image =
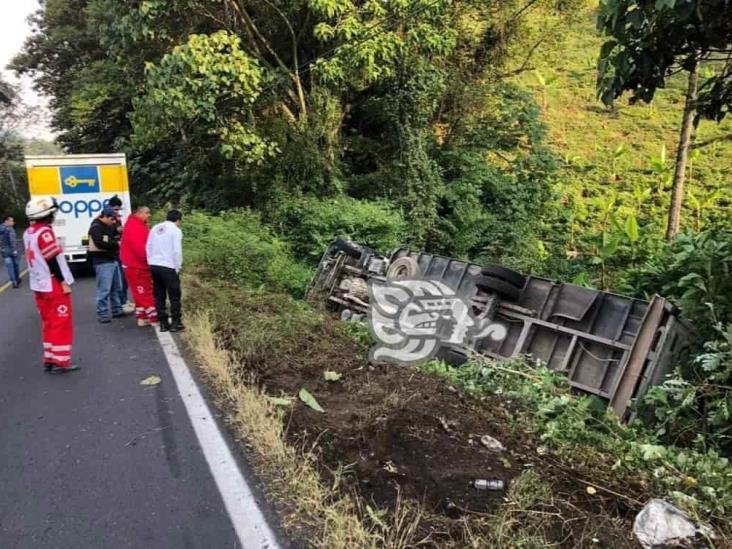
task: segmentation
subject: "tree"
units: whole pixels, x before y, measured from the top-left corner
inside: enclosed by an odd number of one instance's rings
[[[667,239],[672,240],[679,231],[687,160],[695,128],[702,117],[719,122],[732,111],[732,4],[727,0],[657,0],[653,2],[642,0],[602,0],[598,20],[598,27],[612,38],[602,45],[598,70],[598,89],[604,102],[609,105],[626,91],[631,92],[631,103],[640,100],[651,102],[658,88],[664,88],[671,77],[681,71],[688,71],[688,83],[681,127],[667,228]],[[699,86],[699,66],[711,63],[719,69],[717,73]]]
[[[688,84],[686,93],[675,166],[672,187],[671,205],[669,210],[666,235],[667,240],[672,241],[680,231],[681,213],[684,197],[684,186],[689,153],[695,128],[696,106],[698,87],[698,64],[694,64],[689,67]]]
[[[239,38],[223,30],[210,35],[191,35],[186,44],[177,47],[163,58],[158,65],[150,65],[147,76],[146,93],[133,101],[133,144],[144,149],[173,135],[181,139],[184,147],[190,139],[206,139],[212,136],[220,146],[222,155],[231,158],[235,157],[247,163],[259,162],[274,151],[274,145],[259,136],[252,124],[251,106],[259,96],[262,86],[262,71],[258,63],[242,50]]]
[[[23,116],[22,106],[15,88],[0,77],[0,212],[5,212],[19,207],[22,202],[22,192],[19,188],[17,177],[14,173],[17,163],[23,159],[23,144],[18,132],[18,128]]]
[[[126,109],[132,89],[112,62],[107,64],[104,50],[99,42],[99,31],[89,22],[86,0],[46,0],[31,18],[34,32],[26,41],[23,50],[9,66],[19,75],[28,74],[33,76],[35,89],[50,98],[51,125],[59,134],[59,141],[72,152],[105,152],[111,150],[115,137],[127,131]]]
[[[539,139],[527,141],[517,127],[536,118],[529,98],[507,100],[514,93],[497,85],[508,76],[531,69],[529,59],[539,45],[561,31],[559,23],[586,0],[276,0],[46,0],[34,18],[34,32],[13,64],[16,71],[35,75],[37,88],[52,97],[53,123],[69,151],[116,150],[128,152],[136,190],[162,202],[177,201],[214,210],[243,206],[268,209],[301,194],[325,199],[343,194],[367,200],[388,200],[395,210],[411,213],[411,243],[445,250],[469,224],[472,236],[461,239],[460,253],[477,254],[486,248],[487,233],[479,228],[483,220],[537,218],[547,197],[551,170]],[[470,138],[483,113],[491,109],[487,94],[506,105],[503,118],[490,120],[501,134],[518,137],[492,154],[496,140]],[[503,240],[492,238],[494,250]],[[547,28],[543,15],[552,15]],[[528,25],[530,17],[543,23]],[[519,65],[509,67],[509,57]]]
[[[0,76],[0,105],[9,105],[13,103],[14,99],[14,93],[11,87],[5,82],[4,82]]]

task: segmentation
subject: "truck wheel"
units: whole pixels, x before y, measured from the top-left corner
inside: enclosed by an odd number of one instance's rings
[[[354,258],[361,258],[362,248],[356,244],[342,237],[337,237],[330,246],[334,252],[343,251],[347,255]]]
[[[499,279],[507,282],[520,289],[523,289],[527,281],[527,277],[513,270],[501,266],[493,265],[487,265],[481,269],[481,274]]]
[[[515,286],[503,280],[488,276],[481,276],[476,282],[476,286],[481,290],[485,292],[494,294],[510,301],[516,301],[519,299],[521,291]]]
[[[401,257],[392,262],[387,269],[386,276],[387,280],[400,280],[408,278],[414,278],[421,275],[421,271],[416,261],[410,257]]]

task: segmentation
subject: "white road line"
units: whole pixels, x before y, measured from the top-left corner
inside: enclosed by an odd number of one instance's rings
[[[1,286],[0,287],[0,293],[1,293],[7,290],[12,286],[11,282],[8,282]],[[28,272],[28,270],[27,269],[20,273],[21,278],[25,276]]]
[[[279,545],[273,532],[270,528],[216,423],[171,334],[166,332],[161,333],[156,327],[156,334],[163,350],[189,417],[239,540],[242,549],[279,549]]]

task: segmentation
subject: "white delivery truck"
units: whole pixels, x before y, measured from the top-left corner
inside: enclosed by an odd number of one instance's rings
[[[131,209],[126,159],[125,154],[91,154],[79,155],[27,156],[25,160],[31,197],[53,197],[59,202],[59,210],[54,225],[54,230],[64,250],[67,261],[72,264],[87,263],[88,230],[92,221],[108,203],[109,199],[116,195],[120,198],[123,204],[122,211],[124,221],[129,214]]]

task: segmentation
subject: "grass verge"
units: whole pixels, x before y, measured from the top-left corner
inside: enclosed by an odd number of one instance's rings
[[[316,547],[345,548],[375,547],[375,537],[364,529],[352,500],[337,493],[336,486],[327,487],[322,484],[318,472],[311,462],[311,456],[290,446],[285,442],[283,414],[253,382],[253,378],[242,373],[238,367],[239,361],[221,346],[215,333],[209,315],[199,311],[188,318],[187,342],[195,357],[202,375],[214,392],[217,407],[226,412],[226,420],[240,441],[244,441],[254,451],[256,468],[266,482],[269,495],[286,502],[289,509],[285,514],[284,529],[298,537],[309,536],[307,545]]]

